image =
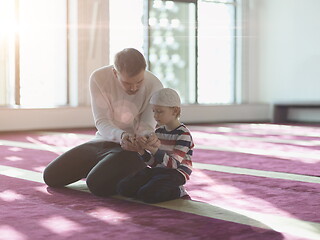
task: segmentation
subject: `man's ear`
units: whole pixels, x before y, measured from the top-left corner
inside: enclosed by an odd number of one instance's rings
[[[114,78],[118,78],[118,73],[116,69],[114,68],[112,68],[114,76],[116,77]]]

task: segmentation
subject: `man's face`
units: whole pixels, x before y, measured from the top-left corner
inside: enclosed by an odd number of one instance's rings
[[[119,72],[115,69],[113,69],[113,71],[115,75],[115,77],[119,80],[120,84],[127,94],[132,95],[136,94],[138,92],[142,85],[144,81],[144,76],[145,70],[143,70],[139,73],[136,75],[132,77],[128,77],[126,73],[121,73]]]

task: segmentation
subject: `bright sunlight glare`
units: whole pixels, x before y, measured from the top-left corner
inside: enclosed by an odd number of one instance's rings
[[[19,32],[19,26],[15,18],[15,16],[14,1],[3,1],[1,2],[0,13],[0,37],[1,41],[3,41],[13,36],[14,34]]]

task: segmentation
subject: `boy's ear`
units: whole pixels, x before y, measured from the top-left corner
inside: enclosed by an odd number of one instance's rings
[[[175,111],[173,111],[176,116],[179,116],[180,114],[180,107],[173,107],[173,110]]]

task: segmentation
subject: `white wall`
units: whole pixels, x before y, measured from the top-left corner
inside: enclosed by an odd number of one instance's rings
[[[320,8],[320,0],[252,0],[257,17],[255,27],[256,27],[257,53],[257,87],[256,101],[267,102],[271,103],[278,102],[305,102],[316,101],[320,103],[320,20],[319,16]],[[292,110],[290,116],[296,120],[308,120],[313,121],[320,120],[320,110],[307,111],[301,110]]]
[[[259,60],[258,58],[259,66],[259,96],[259,100],[270,102],[277,101],[309,101],[320,100],[320,20],[319,16],[320,8],[320,0],[258,0],[259,22],[258,28],[259,32],[258,38],[259,42]]]
[[[14,109],[6,108],[0,109],[0,131],[30,130],[39,129],[50,129],[75,128],[90,127],[94,126],[94,124],[91,109],[88,107],[67,107],[65,108],[39,109]]]
[[[7,109],[9,108],[0,109],[0,131],[28,130],[39,129],[77,128],[88,127],[94,127],[94,123],[90,107],[68,107],[66,108],[40,109]],[[232,122],[239,121],[243,122],[256,121],[267,121],[269,118],[270,108],[268,104],[254,104],[244,105],[214,106],[204,106],[190,105],[182,107],[182,116],[181,120],[185,123],[197,123],[220,122]]]

